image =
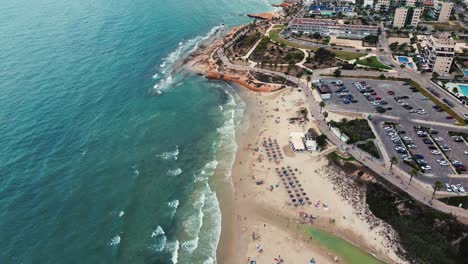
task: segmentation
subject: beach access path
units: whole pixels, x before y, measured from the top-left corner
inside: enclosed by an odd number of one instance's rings
[[[309,99],[308,102],[309,109],[313,117],[315,118],[320,129],[334,145],[338,146],[342,151],[352,156],[358,161],[372,170],[391,183],[409,194],[416,200],[442,212],[448,213],[458,217],[460,221],[468,223],[468,212],[463,209],[447,205],[437,200],[431,200],[433,190],[431,186],[423,184],[417,179],[413,179],[412,186],[408,184],[410,176],[407,172],[403,171],[394,165],[391,172],[389,161],[380,164],[374,160],[370,160],[357,150],[350,148],[337,137],[333,134],[325,121],[321,112],[319,104],[313,99],[312,90],[308,87],[308,83],[304,80],[278,72],[259,68],[232,64],[228,58],[224,55],[224,49],[221,47],[216,51],[218,56],[226,67],[241,71],[253,71],[280,76],[298,85]],[[330,74],[334,69],[315,70],[313,76],[320,76],[320,74]],[[367,77],[369,72],[364,71]]]

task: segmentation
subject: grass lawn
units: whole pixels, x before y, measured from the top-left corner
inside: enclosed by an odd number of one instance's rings
[[[367,142],[359,144],[356,146],[359,148],[370,154],[374,157],[378,159],[380,159],[380,154],[378,148],[373,141],[367,141]]]
[[[299,44],[289,41],[280,38],[279,34],[284,27],[284,26],[279,25],[275,25],[271,31],[270,29],[269,35],[270,39],[275,42],[281,44],[295,48],[304,49],[314,51],[318,49],[319,48]],[[331,49],[327,49],[336,54],[336,58],[337,57],[344,60],[348,60],[357,59],[361,57],[367,55],[364,53],[352,52],[344,51],[340,51]]]
[[[392,68],[380,62],[376,56],[371,56],[373,57],[370,57],[357,61],[357,64],[360,65],[366,66],[371,68],[388,70],[392,69]]]

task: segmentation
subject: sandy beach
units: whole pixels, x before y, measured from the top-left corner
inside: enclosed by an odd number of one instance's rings
[[[223,209],[223,229],[218,250],[218,261],[222,263],[248,263],[248,259],[263,263],[275,263],[275,258],[281,258],[287,263],[307,263],[313,257],[319,263],[333,263],[337,260],[345,262],[338,256],[311,239],[302,232],[296,230],[297,224],[302,223],[341,237],[389,263],[405,263],[394,253],[397,249],[393,242],[394,234],[390,227],[370,214],[364,200],[364,190],[353,185],[353,181],[337,169],[329,166],[325,154],[333,150],[333,146],[320,153],[315,152],[295,153],[291,151],[288,141],[290,132],[305,132],[310,128],[317,130],[313,117],[308,116],[309,121],[303,124],[291,124],[287,118],[296,117],[301,106],[305,106],[305,95],[297,89],[288,88],[273,93],[256,93],[242,88],[240,94],[247,105],[244,124],[249,128],[240,130],[237,135],[238,149],[232,172],[232,180],[233,192],[229,206],[224,206],[228,201],[220,202]],[[285,186],[277,174],[276,168],[292,168],[302,188],[311,203],[294,207]],[[284,158],[277,163],[267,159],[262,142],[269,139],[277,141]],[[300,216],[301,212],[313,215],[315,219],[312,223]]]

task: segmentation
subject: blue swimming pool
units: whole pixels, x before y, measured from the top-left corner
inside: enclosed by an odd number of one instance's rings
[[[408,66],[412,68],[414,68],[414,64],[412,63],[407,63]]]
[[[397,57],[398,61],[402,63],[407,63],[408,62],[408,58],[404,57]]]
[[[463,69],[463,72],[464,76],[468,76],[468,69]]]

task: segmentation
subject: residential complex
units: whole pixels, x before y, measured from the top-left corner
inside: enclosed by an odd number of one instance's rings
[[[440,2],[439,4],[440,12],[438,18],[438,22],[445,22],[449,21],[450,16],[452,11],[453,5],[453,3],[451,2]]]
[[[417,26],[420,21],[420,17],[422,13],[422,8],[417,8],[409,7],[411,8],[404,7],[400,7],[395,9],[395,11],[393,23],[393,27],[399,28],[408,27],[417,27]]]
[[[422,42],[423,46],[421,54],[423,61],[423,66],[426,70],[434,72],[440,75],[445,75],[449,73],[454,58],[455,48],[455,41],[449,38],[449,34],[445,34],[438,37],[432,36],[427,36],[425,40]]]
[[[324,36],[328,36],[332,35],[344,38],[357,39],[361,39],[369,35],[377,35],[378,30],[377,26],[356,25],[344,24],[340,24],[337,20],[323,19],[299,18],[295,18],[289,25],[289,29],[294,33],[313,34],[317,32]]]

